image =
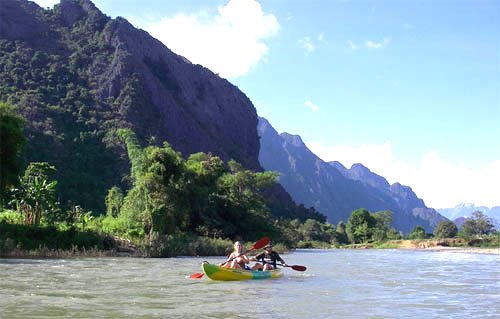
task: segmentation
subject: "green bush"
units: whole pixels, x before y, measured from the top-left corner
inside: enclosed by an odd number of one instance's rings
[[[99,218],[93,221],[89,227],[93,229],[98,229],[104,233],[113,234],[124,238],[131,239],[135,239],[140,238],[145,236],[144,227],[139,223],[131,219],[121,216],[115,218],[110,215],[103,217]]]
[[[5,210],[1,212],[0,213],[0,222],[4,221],[11,224],[19,224],[23,223],[24,219],[24,218],[21,213],[11,210]]]
[[[216,256],[227,255],[231,251],[233,243],[231,240],[196,236],[191,234],[175,234],[169,235],[162,236],[153,242],[150,246],[146,247],[147,254],[153,257],[191,256]]]
[[[9,240],[13,240],[13,245],[18,248],[24,250],[35,250],[45,246],[48,249],[62,249],[67,250],[75,248],[80,249],[90,249],[94,248],[103,249],[103,243],[104,237],[94,232],[88,231],[78,231],[73,226],[63,231],[59,230],[56,226],[38,226],[32,225],[12,224],[2,221],[0,224],[0,240],[4,242],[4,246]]]

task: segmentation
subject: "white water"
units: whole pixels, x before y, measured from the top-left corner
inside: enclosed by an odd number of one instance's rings
[[[500,256],[449,252],[390,250],[300,250],[283,256],[287,263],[308,266],[307,272],[296,272],[289,268],[285,269],[285,278],[275,280],[236,282],[215,282],[205,278],[201,280],[187,279],[186,275],[200,271],[200,264],[204,259],[214,262],[221,261],[221,257],[153,259],[115,258],[53,260],[12,260],[0,259],[0,318],[239,318],[469,318],[500,318]]]

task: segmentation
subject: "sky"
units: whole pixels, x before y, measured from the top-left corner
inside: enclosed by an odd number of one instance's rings
[[[94,0],[95,5],[104,13],[112,17],[121,16],[161,41],[173,51],[188,58],[191,62],[203,65],[233,83],[251,99],[259,116],[267,118],[277,131],[300,135],[307,146],[324,161],[338,161],[348,168],[354,163],[361,163],[390,182],[410,186],[429,208],[449,208],[461,203],[472,203],[489,207],[500,206],[500,0],[474,0],[390,0],[309,0],[192,0],[178,1]],[[47,7],[59,2],[52,0],[36,0],[39,5]]]

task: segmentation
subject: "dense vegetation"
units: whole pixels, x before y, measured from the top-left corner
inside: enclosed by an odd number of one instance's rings
[[[216,241],[215,238],[242,238],[254,240],[265,235],[290,247],[301,241],[331,241],[334,235],[332,226],[310,218],[304,223],[297,219],[293,220],[274,217],[267,204],[262,191],[275,183],[277,175],[272,172],[251,172],[233,160],[226,164],[218,157],[211,154],[196,153],[185,159],[166,142],[162,147],[153,145],[142,148],[136,135],[130,129],[118,129],[109,138],[126,148],[130,163],[129,188],[123,189],[118,185],[110,187],[104,200],[105,212],[92,212],[77,204],[66,206],[57,201],[60,185],[57,180],[57,168],[46,162],[31,162],[21,175],[17,164],[9,166],[3,171],[12,175],[20,174],[16,181],[11,178],[10,191],[2,195],[3,202],[14,210],[1,212],[0,253],[16,248],[30,250],[42,246],[53,249],[101,249],[113,247],[111,236],[130,239],[144,250],[147,255],[164,256],[177,254],[222,253],[231,245],[227,240]],[[2,134],[14,149],[21,149],[24,144],[21,125],[12,126],[2,125]],[[21,123],[12,106],[3,103],[0,123],[11,123],[14,119]],[[19,157],[12,157],[11,161],[19,161]],[[311,214],[318,214],[311,209]]]
[[[422,226],[415,226],[413,230],[405,237],[394,229],[390,227],[391,221],[391,212],[386,211],[374,213],[371,213],[364,209],[358,209],[351,214],[346,227],[346,231],[348,239],[345,243],[352,245],[360,244],[365,247],[368,244],[374,247],[380,246],[385,247],[388,242],[405,238],[412,240],[419,241],[434,239],[441,242],[444,245],[471,246],[492,246],[496,247],[500,246],[500,233],[495,229],[491,220],[481,212],[475,212],[472,217],[465,222],[459,230],[453,221],[442,221],[435,227],[432,234],[428,234]],[[457,240],[446,241],[450,239],[455,239]]]

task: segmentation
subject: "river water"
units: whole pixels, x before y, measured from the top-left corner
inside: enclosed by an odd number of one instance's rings
[[[287,267],[284,278],[274,280],[235,282],[217,282],[206,279],[189,279],[184,276],[200,271],[200,265],[203,260],[214,262],[223,261],[221,257],[152,259],[128,258],[112,258],[49,260],[0,259],[0,318],[241,318],[440,318],[500,318],[500,255],[429,251],[389,250],[299,250],[282,256],[289,263],[308,266],[307,272],[297,272]]]

